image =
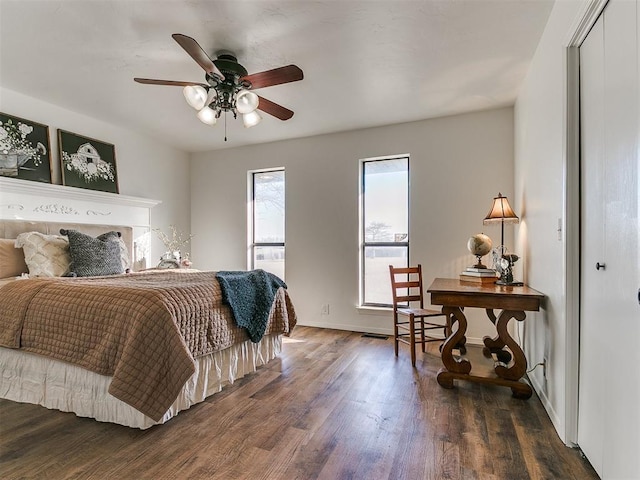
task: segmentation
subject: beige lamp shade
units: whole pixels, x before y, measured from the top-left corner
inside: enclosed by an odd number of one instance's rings
[[[494,201],[491,209],[483,221],[483,224],[502,223],[519,223],[519,218],[512,209],[507,198],[503,196],[499,193],[498,197],[494,197]]]

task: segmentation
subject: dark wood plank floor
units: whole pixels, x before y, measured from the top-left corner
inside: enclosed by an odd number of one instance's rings
[[[527,401],[512,399],[510,389],[462,383],[454,390],[441,389],[434,377],[441,364],[435,347],[425,355],[419,354],[417,369],[411,369],[408,350],[402,347],[398,360],[394,357],[392,340],[364,338],[358,333],[297,327],[277,360],[168,422],[144,431],[106,424],[37,406],[0,400],[0,478],[93,479],[406,479],[589,479],[598,477],[578,451],[565,447],[557,436],[539,400],[535,396]]]

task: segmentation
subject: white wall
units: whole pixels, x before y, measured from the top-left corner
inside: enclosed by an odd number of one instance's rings
[[[585,2],[581,0],[565,0],[556,2],[528,73],[517,100],[515,110],[515,204],[522,216],[517,241],[518,249],[524,253],[523,269],[525,282],[547,295],[544,311],[530,315],[524,326],[525,351],[530,364],[547,359],[546,380],[539,368],[529,376],[560,436],[565,442],[567,416],[576,414],[565,410],[565,394],[567,361],[565,357],[566,326],[565,309],[566,305],[565,284],[565,237],[558,239],[558,218],[564,223],[565,170],[565,48],[576,19],[582,12]]]
[[[61,184],[61,178],[57,137],[57,129],[61,129],[101,140],[115,145],[119,190],[121,194],[150,198],[163,201],[151,210],[151,224],[168,232],[168,225],[173,224],[188,233],[190,225],[189,167],[188,154],[179,150],[163,145],[157,141],[124,128],[44,102],[40,100],[0,87],[0,112],[35,121],[49,126],[53,172],[53,183]],[[151,264],[158,260],[164,249],[162,243],[152,234]]]
[[[286,279],[297,310],[300,324],[352,330],[390,333],[390,314],[358,311],[358,206],[359,160],[363,158],[410,153],[410,254],[412,263],[422,263],[426,280],[438,276],[456,276],[475,260],[466,249],[468,237],[483,230],[499,243],[500,231],[498,226],[483,227],[482,222],[498,192],[508,196],[513,195],[513,109],[494,110],[389,126],[223,150],[192,155],[191,168],[193,253],[194,267],[204,269],[246,269],[247,218],[247,172],[254,169],[286,167]],[[491,332],[491,325],[482,312],[472,312],[468,337],[477,339]],[[513,229],[506,226],[506,245],[512,245]],[[321,304],[330,304],[330,315],[320,316]]]

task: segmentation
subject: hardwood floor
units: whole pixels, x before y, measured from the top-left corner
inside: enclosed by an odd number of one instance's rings
[[[429,354],[418,354],[417,369],[411,369],[409,351],[402,345],[399,358],[394,357],[392,339],[363,338],[359,333],[298,327],[284,345],[280,358],[163,425],[142,431],[82,418],[37,406],[0,400],[0,478],[93,479],[429,479],[597,479],[597,475],[577,451],[563,446],[537,397],[524,401],[511,398],[509,389],[460,382],[453,391],[439,387],[434,377],[441,364],[435,344]]]

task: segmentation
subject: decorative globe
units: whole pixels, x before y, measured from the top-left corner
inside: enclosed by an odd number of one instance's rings
[[[480,233],[482,234],[477,234],[470,237],[467,243],[467,247],[470,252],[474,255],[479,258],[487,254],[491,251],[492,245],[492,241],[487,235]]]

